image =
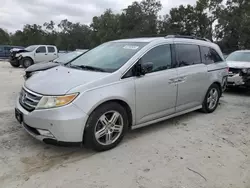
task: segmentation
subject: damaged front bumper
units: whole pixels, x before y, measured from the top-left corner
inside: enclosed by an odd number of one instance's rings
[[[21,54],[20,56],[16,56],[16,53],[12,52],[10,57],[9,58],[9,62],[12,66],[17,67],[21,65],[22,58]]]
[[[243,73],[239,70],[240,71],[234,72],[229,71],[228,79],[227,84],[228,87],[245,87],[250,88],[250,76],[249,74],[245,74]]]

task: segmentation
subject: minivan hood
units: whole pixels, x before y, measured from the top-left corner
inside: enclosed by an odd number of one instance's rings
[[[243,68],[241,69],[246,68],[250,68],[250,62],[246,62],[232,61],[227,61],[227,65],[231,68]]]
[[[81,85],[87,84],[102,78],[106,76],[111,73],[88,71],[80,70],[69,68],[63,66],[59,66],[42,72],[40,72],[34,75],[29,79],[24,84],[26,88],[37,93],[39,93],[45,95],[61,95],[66,94],[69,90]]]

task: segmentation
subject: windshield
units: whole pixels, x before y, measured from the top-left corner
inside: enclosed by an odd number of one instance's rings
[[[60,56],[56,59],[53,61],[55,62],[63,64],[67,63],[76,58],[84,53],[83,51],[73,51],[75,52],[70,52],[62,55]]]
[[[250,52],[234,52],[232,53],[228,56],[226,60],[229,61],[235,61],[246,62],[250,62]]]
[[[24,49],[31,52],[32,51],[38,46],[36,45],[31,45],[33,46],[29,46],[26,48]]]
[[[72,66],[80,66],[84,67],[85,66],[89,66],[100,69],[104,70],[106,72],[113,72],[117,70],[122,66],[134,55],[143,47],[148,43],[140,42],[109,42],[101,45],[89,51],[80,57],[73,61],[71,63]]]

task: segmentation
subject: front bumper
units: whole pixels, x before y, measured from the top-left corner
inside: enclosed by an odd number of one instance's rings
[[[250,87],[250,78],[246,76],[243,76],[239,74],[233,74],[235,75],[230,75],[228,78],[227,86],[232,87],[241,86],[246,87]]]
[[[29,112],[22,107],[19,102],[18,98],[16,102],[16,107],[23,115],[23,121],[22,126],[30,135],[39,140],[49,144],[63,145],[67,143],[82,143],[84,129],[86,122],[89,116],[83,112],[76,106],[72,104],[62,107],[52,109],[36,110]],[[49,131],[52,136],[42,135],[36,130],[42,130]]]

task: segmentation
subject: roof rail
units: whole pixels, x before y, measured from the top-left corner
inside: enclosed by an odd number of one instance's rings
[[[168,35],[164,37],[167,38],[181,38],[190,39],[201,40],[209,42],[212,42],[208,39],[194,36],[180,35]]]

